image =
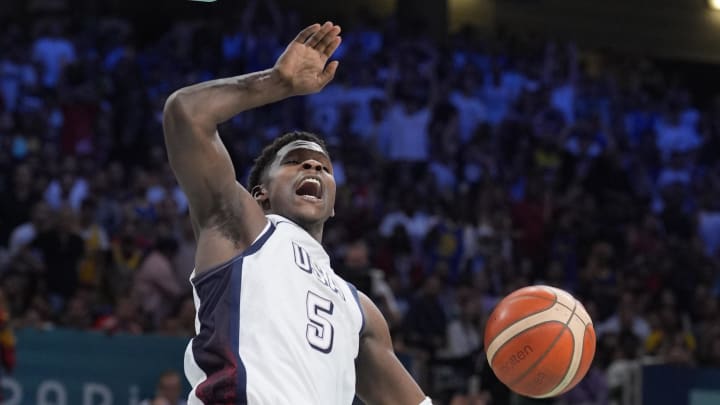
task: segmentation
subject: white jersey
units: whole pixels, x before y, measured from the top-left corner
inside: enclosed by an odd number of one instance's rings
[[[268,215],[269,222],[257,240],[238,256],[191,279],[196,309],[196,335],[188,345],[185,355],[185,373],[192,387],[187,404],[232,404],[267,405],[288,404],[327,405],[352,404],[356,382],[354,361],[358,354],[360,333],[365,323],[355,288],[335,274],[331,267],[329,258],[322,245],[296,224],[281,216]]]

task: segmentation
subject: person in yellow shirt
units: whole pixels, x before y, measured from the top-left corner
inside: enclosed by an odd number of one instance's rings
[[[660,311],[658,324],[647,338],[645,342],[645,350],[647,354],[660,357],[664,362],[676,364],[693,364],[697,347],[697,341],[693,334],[681,327],[679,318],[674,307],[670,307],[666,306]]]
[[[95,201],[91,199],[86,199],[81,203],[80,220],[80,234],[84,241],[85,247],[85,253],[79,265],[79,281],[81,285],[94,286],[99,285],[102,273],[105,266],[105,254],[109,249],[110,245],[108,236],[106,232],[99,224],[96,220],[95,216],[97,209],[97,205]]]

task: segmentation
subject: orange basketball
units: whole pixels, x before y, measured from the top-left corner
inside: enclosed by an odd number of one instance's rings
[[[522,395],[537,398],[558,396],[576,386],[587,373],[595,354],[596,337],[591,318],[581,303],[566,291],[548,286],[532,286],[519,289],[500,301],[489,317],[484,336],[484,342],[488,362],[499,380],[512,390]]]

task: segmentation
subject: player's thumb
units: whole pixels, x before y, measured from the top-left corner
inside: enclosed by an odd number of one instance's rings
[[[331,61],[325,68],[322,74],[323,85],[324,84],[326,84],[330,82],[334,77],[336,72],[339,65],[339,61]]]

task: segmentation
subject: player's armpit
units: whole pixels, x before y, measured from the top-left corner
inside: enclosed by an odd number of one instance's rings
[[[368,405],[418,405],[427,398],[420,388],[395,355],[387,324],[380,311],[366,295],[359,293],[360,299],[366,322],[365,328],[361,336],[359,354],[356,362],[357,378],[356,394]]]
[[[170,96],[165,106],[163,117],[163,126],[167,151],[170,164],[181,187],[188,198],[193,225],[197,238],[201,240],[203,231],[210,230],[219,234],[226,233],[223,226],[235,232],[224,236],[235,246],[249,245],[265,226],[266,220],[262,211],[252,197],[236,180],[236,174],[230,157],[216,129],[217,123],[212,118],[212,113],[206,110],[214,109],[213,103],[208,103],[203,108],[198,107],[198,98],[202,97],[202,92],[191,92],[183,93],[184,88]]]

